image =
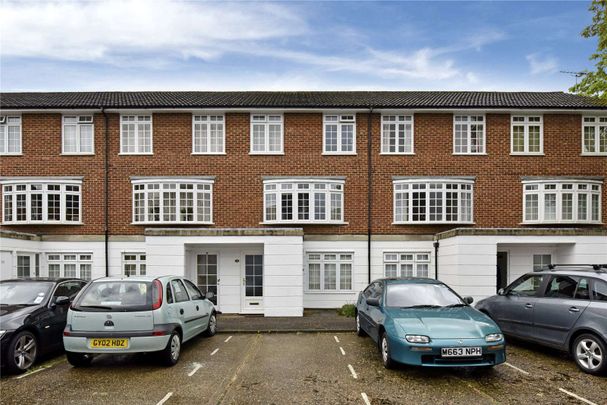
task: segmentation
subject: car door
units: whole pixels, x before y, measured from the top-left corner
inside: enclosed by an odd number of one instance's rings
[[[359,313],[360,325],[363,330],[368,334],[370,334],[370,327],[369,310],[370,306],[366,302],[366,300],[374,295],[374,292],[377,287],[377,283],[373,282],[362,292],[359,303],[358,309]]]
[[[537,298],[538,293],[541,287],[545,285],[546,276],[542,274],[536,274],[530,273],[521,277],[514,282],[506,289],[505,294],[495,301],[495,308],[492,312],[492,315],[501,328],[505,333],[525,338],[531,338],[533,325],[533,313]]]
[[[193,335],[197,335],[207,329],[209,319],[210,311],[208,303],[204,299],[204,297],[200,290],[190,281],[186,279],[183,279],[187,290],[189,294],[194,311],[194,317],[187,322],[192,322]]]
[[[550,276],[549,280],[543,294],[537,298],[533,314],[534,321],[533,334],[534,339],[550,345],[562,347],[566,345],[569,332],[590,303],[590,284],[588,278],[568,275],[555,274]]]
[[[179,279],[172,279],[170,282],[172,288],[174,304],[173,305],[177,315],[181,322],[183,333],[183,342],[189,339],[194,335],[195,329],[192,320],[195,317],[191,301],[183,281]]]
[[[379,341],[379,327],[383,322],[383,313],[381,307],[383,304],[383,298],[384,284],[381,282],[377,282],[375,288],[373,289],[373,293],[372,297],[379,299],[379,306],[368,306],[369,334],[375,341]]]
[[[66,296],[72,300],[86,283],[78,280],[60,282],[55,288],[47,306],[47,314],[45,314],[42,328],[43,338],[46,343],[50,346],[57,346],[62,345],[63,339],[63,331],[66,325],[67,313],[69,308],[69,304],[59,305],[55,304],[57,297]]]

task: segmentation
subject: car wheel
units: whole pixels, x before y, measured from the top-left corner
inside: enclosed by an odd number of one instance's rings
[[[208,337],[214,336],[216,334],[217,326],[217,322],[216,313],[212,311],[209,321],[207,329],[204,331],[204,335]]]
[[[592,334],[581,334],[575,341],[572,348],[572,355],[578,366],[582,370],[587,373],[596,375],[601,374],[607,369],[607,352],[605,344],[600,338]]]
[[[394,362],[391,358],[391,354],[390,347],[387,335],[386,333],[383,333],[381,337],[380,344],[380,348],[382,359],[383,364],[386,369],[390,369],[394,367]]]
[[[365,332],[361,327],[360,320],[360,316],[358,312],[356,314],[356,329],[357,335],[362,337],[367,335],[366,334]]]
[[[84,353],[66,352],[67,361],[74,367],[86,367],[90,365],[92,361],[93,357],[91,354]]]
[[[34,363],[37,357],[37,340],[34,334],[28,331],[23,331],[16,334],[10,343],[8,349],[7,364],[8,370],[14,373],[22,373],[28,370]]]
[[[174,366],[178,361],[180,356],[181,348],[181,337],[177,331],[173,331],[170,337],[166,347],[161,353],[162,363],[167,366]]]

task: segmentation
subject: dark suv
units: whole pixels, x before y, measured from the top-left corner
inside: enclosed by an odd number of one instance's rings
[[[599,374],[607,371],[607,265],[551,265],[544,269],[526,274],[516,280],[507,287],[498,291],[498,295],[479,301],[475,307],[490,316],[500,327],[505,334],[518,338],[535,342],[569,352],[582,370],[591,374]]]

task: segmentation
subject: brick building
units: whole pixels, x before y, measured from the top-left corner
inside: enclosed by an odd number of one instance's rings
[[[386,276],[436,276],[464,295],[486,297],[532,268],[550,263],[607,263],[607,191],[603,183],[607,170],[607,107],[593,100],[563,93],[427,92],[101,92],[95,93],[4,93],[0,95],[1,277],[54,276],[100,277],[109,274],[187,275],[202,288],[217,293],[216,303],[222,312],[299,316],[305,307],[336,307],[353,301],[371,279]]]

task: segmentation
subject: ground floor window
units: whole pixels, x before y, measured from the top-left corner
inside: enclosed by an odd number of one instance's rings
[[[86,280],[90,280],[92,277],[92,253],[47,253],[48,273],[49,278],[60,278],[64,277],[69,278],[80,278]]]
[[[550,254],[534,254],[533,257],[533,269],[534,271],[538,271],[544,268],[545,268],[552,263]]]
[[[123,269],[124,275],[129,276],[138,276],[146,275],[146,253],[136,253],[123,253]]]
[[[352,291],[353,253],[308,253],[307,257],[308,263],[308,291]]]
[[[429,277],[430,257],[430,252],[424,252],[414,253],[410,252],[391,252],[387,253],[384,253],[384,276],[393,278],[398,277]]]

